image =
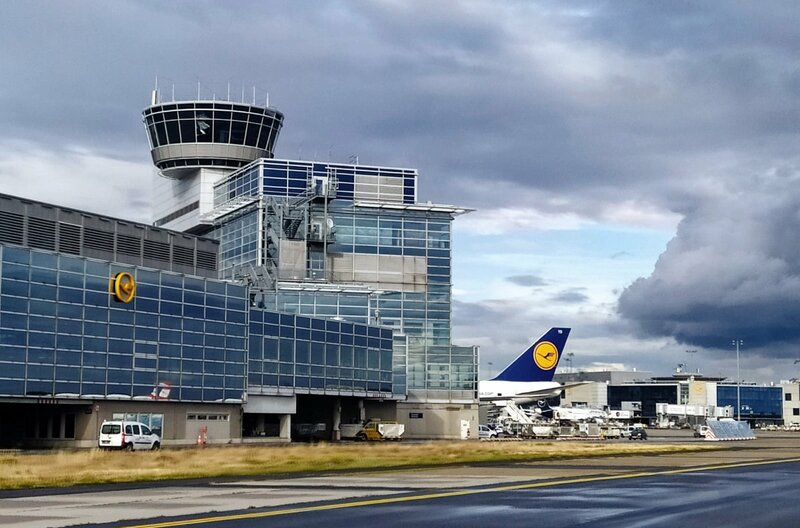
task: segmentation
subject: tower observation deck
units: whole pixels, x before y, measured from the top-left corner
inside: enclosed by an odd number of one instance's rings
[[[149,140],[153,162],[164,178],[181,179],[199,168],[235,169],[259,158],[273,158],[273,150],[283,123],[284,115],[276,109],[250,104],[226,101],[186,101],[158,102],[158,92],[154,91],[151,105],[143,111],[143,120]]]

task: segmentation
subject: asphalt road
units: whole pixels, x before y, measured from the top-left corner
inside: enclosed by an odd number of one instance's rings
[[[665,526],[684,528],[696,526],[800,526],[800,504],[797,485],[800,480],[800,435],[782,435],[745,442],[721,444],[718,451],[485,464],[420,469],[301,475],[288,478],[204,479],[166,483],[148,483],[0,493],[0,526],[7,528],[47,528],[94,524],[98,526],[167,528],[183,526],[251,527],[286,526],[409,526],[500,527],[513,526]]]
[[[295,527],[351,528],[355,526],[442,528],[534,526],[544,528],[591,526],[596,527],[676,527],[687,528],[715,526],[744,527],[787,527],[800,525],[797,485],[800,480],[800,462],[773,463],[709,469],[686,469],[649,476],[634,473],[623,476],[573,479],[571,484],[533,482],[467,490],[438,491],[355,501],[345,501],[301,507],[240,512],[139,526],[157,527],[180,526],[240,528]]]

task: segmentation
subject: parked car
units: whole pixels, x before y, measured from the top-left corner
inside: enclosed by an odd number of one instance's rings
[[[117,420],[115,421],[104,421],[101,427],[98,439],[98,446],[102,449],[122,449],[130,451],[137,450],[156,450],[160,448],[160,437],[152,432],[147,425],[139,422],[134,422]]]
[[[485,425],[479,425],[479,439],[489,439],[496,438],[498,435],[496,431],[492,429]]]
[[[629,440],[647,440],[648,436],[646,431],[642,428],[636,428],[631,430],[628,436]]]

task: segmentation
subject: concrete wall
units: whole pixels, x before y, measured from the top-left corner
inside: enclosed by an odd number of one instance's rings
[[[787,383],[781,383],[783,390],[783,414],[784,424],[800,423],[800,383],[796,382],[791,382]]]
[[[479,408],[478,404],[439,404],[398,402],[397,420],[405,425],[405,438],[414,439],[461,439],[461,420],[469,421],[469,439],[478,439]]]

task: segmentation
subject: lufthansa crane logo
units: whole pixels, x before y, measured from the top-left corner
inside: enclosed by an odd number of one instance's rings
[[[119,272],[110,280],[110,290],[116,300],[120,302],[128,303],[134,299],[136,288],[136,283],[131,273],[127,272]]]
[[[533,358],[536,365],[543,370],[550,370],[554,368],[558,360],[558,355],[559,353],[557,347],[552,343],[548,341],[539,342],[534,348],[533,353]]]

